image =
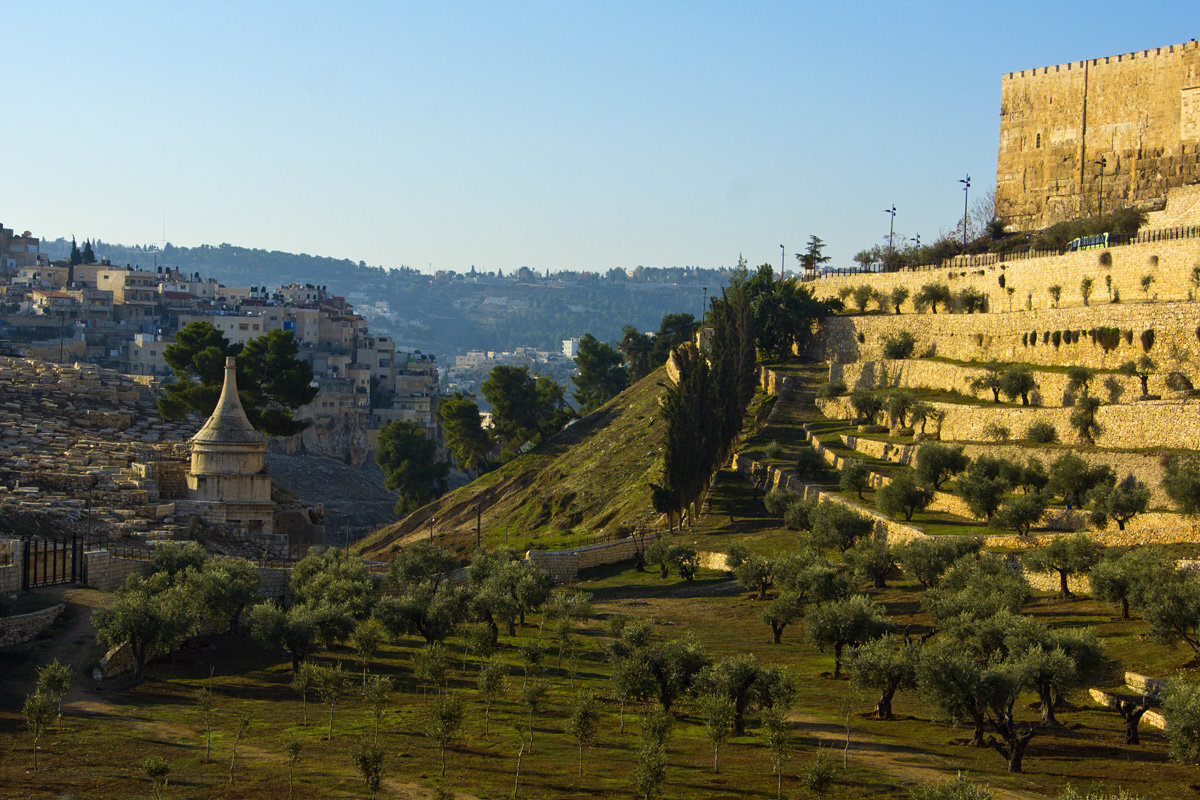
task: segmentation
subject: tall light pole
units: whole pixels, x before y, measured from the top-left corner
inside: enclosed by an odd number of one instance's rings
[[[1098,216],[1102,215],[1103,191],[1103,183],[1104,171],[1107,164],[1106,157],[1102,156],[1100,158],[1093,162],[1099,169],[1099,181],[1098,204]]]
[[[894,228],[894,220],[896,213],[896,208],[894,204],[888,209],[884,209],[884,213],[889,213],[890,217],[889,230],[889,254],[894,250],[893,246]]]
[[[703,324],[707,310],[707,286],[702,287],[703,291],[703,298],[701,314],[700,319]]]
[[[786,277],[786,250],[785,246],[781,243],[781,277]]]
[[[967,245],[968,235],[967,225],[968,219],[968,198],[971,178],[968,173],[965,178],[958,181],[964,185],[964,205],[963,228],[963,239],[964,249]]]

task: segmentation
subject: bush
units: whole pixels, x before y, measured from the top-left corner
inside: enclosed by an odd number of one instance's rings
[[[894,335],[885,337],[882,350],[885,358],[895,360],[911,358],[915,349],[916,339],[909,331],[903,330]]]
[[[832,760],[828,755],[824,747],[819,746],[813,756],[801,769],[798,776],[801,786],[809,793],[818,797],[822,796],[832,784],[835,770]]]
[[[1105,353],[1110,352],[1120,345],[1120,332],[1118,328],[1112,327],[1102,327],[1091,330],[1091,335],[1093,342],[1101,347]]]
[[[780,487],[776,487],[767,493],[763,499],[764,506],[767,512],[774,516],[781,516],[789,505],[800,500],[800,496],[796,492]]]
[[[777,459],[782,455],[783,449],[777,440],[773,440],[764,447],[764,455],[770,459]]]
[[[1145,329],[1140,336],[1140,341],[1143,351],[1149,353],[1155,342],[1155,331],[1152,329]]]
[[[1171,756],[1177,761],[1188,764],[1200,764],[1200,686],[1182,679],[1171,683],[1164,701],[1164,707],[1169,723],[1167,730]]]
[[[987,424],[983,430],[984,436],[991,440],[1000,442],[1007,441],[1011,436],[1011,429],[998,423],[993,422]]]
[[[816,397],[823,399],[827,399],[844,395],[847,391],[847,387],[845,383],[840,380],[831,380],[823,383],[818,388],[816,392]]]
[[[812,531],[811,515],[817,504],[816,497],[802,500],[797,500],[789,504],[783,512],[783,519],[786,527],[791,530]]]
[[[927,784],[918,787],[912,790],[912,800],[992,800],[993,796],[986,786],[973,783],[960,773],[953,780]]]
[[[1026,440],[1036,443],[1046,444],[1058,441],[1058,435],[1056,429],[1051,423],[1044,421],[1038,421],[1031,424],[1028,428],[1025,435]]]

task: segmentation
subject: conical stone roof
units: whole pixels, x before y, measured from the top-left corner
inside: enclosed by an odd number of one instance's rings
[[[212,414],[201,429],[192,439],[192,443],[213,444],[265,444],[265,437],[252,426],[247,417],[238,396],[236,378],[236,358],[227,356],[222,392],[218,403]]]

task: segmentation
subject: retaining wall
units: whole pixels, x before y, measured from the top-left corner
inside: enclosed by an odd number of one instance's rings
[[[38,611],[20,615],[5,617],[0,617],[0,647],[7,647],[23,643],[36,638],[49,629],[63,612],[65,607],[62,603]]]
[[[805,282],[819,298],[836,297],[843,287],[855,287],[866,284],[886,293],[898,286],[909,288],[910,296],[901,306],[902,311],[914,311],[912,299],[927,283],[945,283],[956,293],[966,288],[974,288],[986,294],[993,311],[1008,311],[1010,302],[1009,287],[1014,290],[1011,296],[1012,310],[1024,309],[1030,304],[1034,310],[1050,308],[1053,302],[1048,290],[1053,284],[1061,287],[1059,306],[1084,306],[1080,285],[1084,277],[1093,278],[1091,305],[1107,304],[1109,297],[1105,279],[1109,277],[1120,298],[1126,303],[1147,299],[1189,300],[1195,290],[1190,281],[1192,267],[1200,261],[1200,239],[1190,238],[1115,246],[1103,251],[1091,250],[1029,258],[990,255],[957,259],[950,265],[889,273],[875,273],[824,277]],[[1146,274],[1154,277],[1149,292],[1142,292],[1141,281]],[[1111,259],[1111,267],[1102,266],[1101,257],[1106,252]],[[1003,288],[998,281],[1002,275],[1005,279]]]
[[[567,550],[531,550],[526,553],[526,559],[547,570],[556,582],[571,582],[577,580],[579,571],[593,567],[617,563],[633,559],[639,550],[644,551],[649,543],[645,535],[636,535],[628,538]]]
[[[1098,306],[982,314],[923,314],[835,316],[824,318],[820,330],[804,353],[817,360],[841,363],[882,360],[883,339],[905,330],[916,337],[916,354],[941,356],[960,361],[1024,362],[1058,366],[1080,365],[1111,370],[1147,354],[1158,363],[1160,371],[1180,370],[1200,386],[1200,343],[1196,329],[1200,324],[1200,302],[1165,302],[1108,304]],[[1084,334],[1073,344],[1043,343],[1044,333],[1058,331],[1085,331],[1112,326],[1130,334],[1130,342],[1122,334],[1116,347],[1108,352]],[[1154,343],[1146,353],[1140,339],[1145,330],[1154,330]],[[1037,332],[1037,343],[1030,346],[1028,333]]]
[[[987,373],[985,368],[925,359],[865,361],[830,365],[830,380],[840,380],[851,390],[858,388],[876,389],[893,388],[924,389],[939,391],[953,391],[991,401],[993,396],[988,389],[975,394],[970,388],[971,381]],[[1138,377],[1119,374],[1101,373],[1093,378],[1089,391],[1106,403],[1129,402],[1142,395]],[[1067,391],[1068,377],[1065,372],[1038,370],[1035,365],[1034,372],[1038,387],[1031,395],[1031,401],[1043,406],[1073,405],[1075,397]],[[1148,393],[1166,396],[1174,395],[1166,386],[1166,372],[1149,375]]]
[[[1130,404],[1100,406],[1095,417],[1101,429],[1094,439],[1097,447],[1116,449],[1143,449],[1156,448],[1200,450],[1200,400],[1191,398],[1140,401]],[[942,440],[987,442],[986,428],[994,424],[1008,428],[1013,437],[1022,438],[1032,423],[1046,422],[1054,426],[1061,441],[1072,442],[1077,438],[1069,420],[1073,409],[1069,407],[1048,407],[962,404],[933,402],[941,421],[927,425],[929,432],[936,432]],[[823,414],[834,419],[853,419],[855,415],[848,396],[816,400]]]

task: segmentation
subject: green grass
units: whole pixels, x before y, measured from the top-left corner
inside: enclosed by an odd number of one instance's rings
[[[356,546],[367,557],[386,559],[393,543],[428,528],[428,519],[434,516],[434,535],[447,542],[474,542],[477,508],[481,510],[481,537],[488,546],[507,544],[520,549],[573,547],[597,542],[621,529],[647,525],[651,519],[649,482],[658,479],[658,454],[662,437],[658,408],[666,373],[661,368],[543,444],[420,509],[399,522],[371,533]]]

